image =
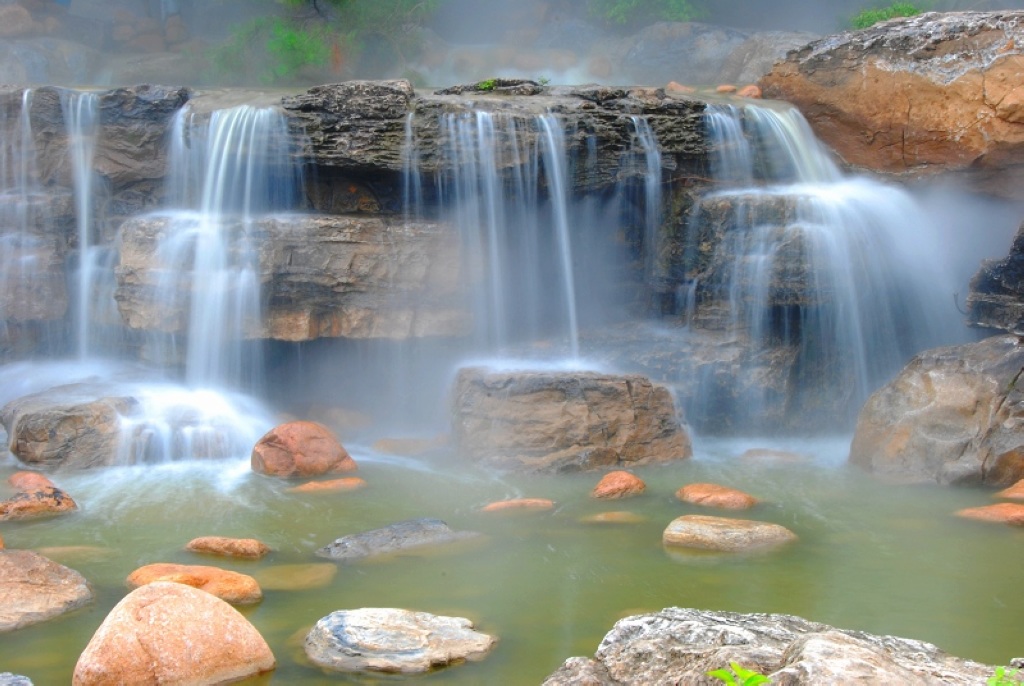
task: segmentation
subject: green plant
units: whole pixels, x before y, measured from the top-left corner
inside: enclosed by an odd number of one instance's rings
[[[711,671],[707,673],[710,676],[718,679],[730,686],[756,686],[760,684],[770,684],[769,678],[755,671],[745,669],[735,662],[730,662],[730,669],[720,669]]]
[[[865,9],[852,17],[850,21],[851,27],[857,30],[864,29],[882,21],[900,17],[908,17],[920,14],[922,10],[915,4],[908,2],[895,2],[887,7]]]
[[[703,5],[704,0],[586,0],[586,5],[590,14],[596,18],[611,24],[635,26],[657,21],[691,21],[706,16],[706,11]]]
[[[497,84],[496,79],[491,78],[480,81],[476,85],[476,89],[480,91],[485,91],[489,92],[494,90]]]
[[[987,686],[1021,686],[1024,682],[1024,674],[1018,679],[1021,669],[1009,668],[1000,666],[996,668],[994,673],[986,682]]]

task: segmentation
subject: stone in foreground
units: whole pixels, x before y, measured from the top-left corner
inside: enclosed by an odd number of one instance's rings
[[[306,655],[317,665],[338,671],[359,672],[419,673],[469,660],[480,660],[491,650],[497,641],[495,637],[475,631],[471,620],[392,608],[365,608],[356,610],[338,611],[320,619],[304,640]]]
[[[733,552],[771,548],[795,541],[797,537],[793,532],[779,525],[760,521],[696,515],[686,515],[673,520],[663,533],[663,545],[716,551]]]
[[[0,633],[19,629],[51,619],[81,607],[92,601],[93,593],[86,579],[79,573],[32,551],[0,549]]]
[[[79,658],[73,677],[73,686],[97,686],[116,683],[155,686],[163,684],[218,684],[242,679],[273,670],[276,663],[270,648],[255,628],[233,607],[210,594],[179,583],[156,582],[132,591],[114,607],[104,620]]]
[[[478,532],[453,530],[442,520],[427,518],[421,518],[396,523],[378,529],[342,537],[315,552],[316,556],[337,560],[349,561],[391,554],[404,551],[449,545],[482,537]]]
[[[576,686],[580,684],[628,686],[654,684],[711,684],[705,673],[735,663],[769,677],[772,683],[793,686],[818,686],[822,684],[895,684],[920,686],[984,684],[995,668],[949,655],[927,642],[844,630],[789,615],[731,613],[669,607],[657,613],[622,618],[604,638],[593,658],[572,657],[544,682],[544,686]]]
[[[466,457],[497,468],[520,471],[561,472],[665,462],[688,458],[692,453],[690,439],[681,424],[669,391],[640,375],[612,375],[589,372],[498,371],[481,368],[463,368],[455,381],[453,416],[453,437],[457,450]]]

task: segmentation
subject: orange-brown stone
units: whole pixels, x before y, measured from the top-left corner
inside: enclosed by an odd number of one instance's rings
[[[286,490],[290,493],[326,493],[347,492],[361,489],[367,486],[367,482],[359,477],[344,477],[346,478],[318,481],[311,481]]]
[[[615,499],[631,497],[641,495],[646,489],[646,484],[642,479],[626,471],[614,471],[605,475],[591,492],[591,497],[602,499]]]
[[[17,490],[23,492],[28,492],[50,488],[56,488],[51,480],[41,473],[29,471],[19,471],[8,477],[8,483]]]
[[[555,504],[552,500],[539,498],[520,498],[494,502],[489,504],[482,508],[482,512],[517,511],[548,511],[554,509]]]
[[[1014,503],[1000,503],[986,506],[962,509],[956,512],[957,516],[971,519],[1001,523],[1017,526],[1024,526],[1024,504]]]
[[[676,496],[679,500],[693,504],[717,508],[738,510],[751,508],[758,503],[758,499],[740,490],[711,483],[697,483],[684,486],[676,492]]]
[[[68,494],[57,488],[50,487],[28,492],[19,492],[7,500],[0,503],[0,520],[14,520],[40,518],[59,514],[77,509],[77,504]]]
[[[251,459],[252,470],[271,476],[288,477],[311,477],[330,473],[354,471],[358,466],[332,432],[323,425],[308,421],[294,421],[279,425],[263,436],[253,449]]]
[[[194,538],[185,546],[188,551],[230,557],[250,559],[260,559],[270,552],[269,546],[256,539],[243,539],[213,536]]]
[[[1024,479],[1021,479],[1011,486],[994,494],[994,497],[1013,500],[1024,500]]]
[[[255,579],[247,575],[215,567],[167,563],[155,563],[138,568],[127,577],[127,585],[132,589],[160,581],[168,581],[186,585],[204,591],[232,604],[252,604],[262,601],[262,591]]]
[[[756,84],[749,84],[737,90],[736,95],[740,97],[755,99],[759,99],[762,98],[762,91]]]

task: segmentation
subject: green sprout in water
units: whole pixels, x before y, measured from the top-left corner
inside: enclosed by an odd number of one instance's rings
[[[756,686],[760,684],[770,684],[770,678],[752,670],[747,670],[735,662],[730,662],[730,669],[720,669],[711,671],[706,674],[720,680],[724,683],[730,686]]]

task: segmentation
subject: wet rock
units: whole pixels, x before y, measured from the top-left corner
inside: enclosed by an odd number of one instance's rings
[[[632,512],[624,511],[610,511],[587,516],[581,518],[579,522],[589,524],[638,524],[647,521],[646,517]]]
[[[958,517],[1007,524],[1017,526],[1024,526],[1024,504],[1014,503],[999,503],[992,505],[962,509],[955,513]]]
[[[46,476],[37,472],[20,471],[15,473],[8,477],[8,483],[18,491],[28,492],[50,488],[55,488],[55,484]]]
[[[676,498],[684,502],[710,507],[737,510],[748,509],[759,503],[758,499],[740,490],[711,483],[694,483],[682,487],[676,491]]]
[[[641,376],[629,375],[618,376],[586,372],[495,371],[482,368],[463,368],[454,382],[453,437],[456,448],[465,457],[499,468],[524,471],[559,472],[664,462],[688,458],[692,453],[690,439],[682,427],[669,391]]]
[[[298,486],[287,489],[288,493],[324,493],[329,492],[333,493],[344,492],[348,492],[361,489],[367,487],[367,482],[361,478],[355,477],[346,477],[346,478],[307,482]]]
[[[331,563],[277,565],[256,570],[254,576],[262,589],[280,591],[297,591],[328,587],[338,573],[338,565]]]
[[[60,489],[52,487],[46,487],[36,490],[19,492],[7,500],[0,502],[0,521],[32,519],[51,516],[77,510],[77,503],[66,493]]]
[[[444,522],[437,519],[422,518],[395,523],[378,529],[342,537],[316,551],[316,556],[337,560],[349,561],[391,554],[414,549],[438,547],[475,539],[482,537],[478,532],[453,530]]]
[[[262,636],[241,614],[225,602],[205,592],[178,583],[156,582],[132,591],[112,609],[91,639],[77,662],[73,677],[74,686],[90,686],[115,683],[150,685],[174,683],[212,684],[238,680],[270,671],[275,667],[275,658]]]
[[[615,471],[605,475],[590,493],[591,497],[602,499],[614,499],[631,497],[643,494],[646,489],[646,483],[638,477],[628,472],[622,471]]]
[[[1024,479],[1018,481],[1011,486],[994,494],[994,497],[1013,500],[1024,500]]]
[[[129,588],[134,589],[157,582],[171,582],[185,585],[204,591],[226,602],[238,605],[253,604],[262,601],[262,590],[254,578],[240,573],[215,567],[169,563],[155,563],[141,567],[130,574],[126,581]]]
[[[1024,384],[1019,383],[1024,363],[1024,347],[1016,336],[994,336],[981,342],[926,351],[914,358],[894,380],[874,393],[862,409],[850,449],[850,462],[872,473],[891,480],[914,483],[1010,485],[1024,477]]]
[[[751,85],[744,86],[736,91],[736,95],[739,97],[755,99],[759,99],[763,97],[761,89],[757,85],[749,84]]]
[[[256,539],[243,539],[214,536],[194,538],[186,546],[186,550],[194,552],[230,557],[249,559],[260,559],[270,552],[270,547]]]
[[[766,97],[788,101],[800,108],[819,137],[851,165],[881,172],[919,176],[953,172],[974,188],[990,193],[1021,197],[1024,177],[1021,152],[1024,141],[1024,131],[1020,128],[1022,92],[1017,76],[1024,67],[1024,13],[1017,11],[985,12],[927,13],[906,19],[884,22],[865,30],[844,32],[817,40],[791,54],[760,82]]]
[[[316,665],[338,671],[359,672],[419,673],[469,660],[481,660],[497,642],[497,638],[473,630],[473,622],[464,618],[442,616],[393,608],[364,608],[334,612],[318,621],[305,640],[305,653]]]
[[[932,684],[963,685],[983,683],[993,672],[994,667],[950,656],[933,645],[916,640],[845,630],[787,615],[769,614],[746,614],[678,608],[667,608],[657,613],[622,618],[604,638],[592,659],[573,657],[543,683],[547,686],[568,686],[573,683],[631,685],[663,683],[707,683],[707,671],[727,667],[731,661],[771,678],[771,683],[798,686],[863,683],[928,685]]]
[[[309,477],[331,473],[353,471],[358,466],[330,430],[316,422],[296,421],[279,425],[263,436],[254,447],[251,459],[252,469],[258,473],[281,477]]]
[[[54,618],[81,607],[92,601],[94,596],[89,584],[81,574],[32,551],[2,549],[0,553],[0,632],[15,630]]]
[[[493,502],[481,508],[481,512],[533,511],[549,511],[554,509],[555,504],[551,499],[535,498],[520,498]]]
[[[966,300],[968,324],[975,326],[1000,330],[1017,334],[1024,332],[1024,224],[1016,233],[1008,255],[1004,258],[983,261],[980,268],[970,282],[970,289]]]
[[[672,521],[663,533],[663,545],[708,550],[731,552],[762,549],[775,547],[796,541],[798,537],[786,528],[776,524],[758,521],[697,515],[685,515]]]

